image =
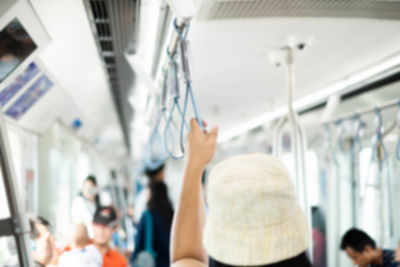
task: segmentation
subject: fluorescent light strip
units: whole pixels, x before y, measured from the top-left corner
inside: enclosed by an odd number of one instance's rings
[[[293,106],[295,110],[303,109],[308,106],[319,103],[324,101],[333,95],[342,93],[351,86],[356,84],[396,66],[400,64],[400,55],[396,55],[383,62],[347,78],[334,84],[309,95],[294,101]],[[218,139],[218,143],[224,142],[232,138],[245,133],[248,131],[272,121],[284,115],[287,111],[287,104],[273,111],[268,112],[249,121],[239,126],[223,132],[220,135]]]

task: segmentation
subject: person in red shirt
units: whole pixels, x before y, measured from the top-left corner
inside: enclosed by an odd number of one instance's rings
[[[127,260],[121,254],[116,251],[111,249],[109,245],[112,238],[112,234],[116,231],[117,227],[117,215],[115,209],[111,207],[99,207],[96,211],[93,220],[93,243],[103,256],[103,267],[128,267]]]

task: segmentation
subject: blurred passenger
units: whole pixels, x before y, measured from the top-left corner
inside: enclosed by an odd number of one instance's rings
[[[399,244],[395,252],[395,261],[399,263],[400,263],[400,242],[399,240]]]
[[[366,266],[375,267],[381,266],[384,267],[397,267],[397,265],[394,261],[394,251],[390,250],[385,250],[377,247],[375,241],[365,232],[355,228],[351,228],[343,237],[341,243],[341,249],[345,251],[354,264],[361,267],[368,267]]]
[[[326,238],[325,221],[323,212],[320,207],[312,207],[312,226],[313,248],[313,263],[314,267],[326,267],[327,264],[326,259]]]
[[[149,186],[147,186],[140,191],[136,201],[136,207],[134,221],[137,224],[142,217],[143,212],[145,211],[150,197],[150,193]],[[164,170],[165,164],[163,163],[157,166],[147,167],[145,170],[145,175],[147,178],[147,185],[150,185],[152,182],[157,181],[164,181]]]
[[[96,179],[93,175],[89,175],[85,180],[83,184],[83,188],[81,193],[74,199],[72,206],[72,220],[73,224],[78,224],[83,223],[87,228],[89,237],[92,238],[93,236],[92,222],[93,216],[97,208],[99,207],[100,203]]]
[[[152,226],[151,230],[153,239],[152,244],[153,244],[152,249],[156,256],[156,267],[168,267],[170,262],[169,251],[171,226],[173,217],[173,208],[168,196],[168,190],[166,184],[161,181],[155,180],[150,185],[150,198],[147,205],[147,210],[143,215],[137,227],[137,234],[135,240],[135,250],[131,257],[131,262],[133,262],[141,251],[145,250],[146,245],[146,234],[147,228]],[[149,217],[152,223],[149,226]]]
[[[305,253],[309,244],[309,229],[305,216],[297,202],[294,185],[286,168],[280,161],[273,157],[261,154],[240,155],[226,160],[214,167],[210,174],[207,193],[208,207],[208,214],[206,218],[201,182],[202,173],[207,164],[212,160],[215,152],[218,129],[214,127],[210,132],[202,131],[196,120],[192,119],[190,125],[190,131],[187,138],[186,164],[181,192],[172,227],[171,260],[173,266],[197,267],[214,266],[231,266],[310,267],[311,264]]]
[[[99,207],[96,211],[93,220],[93,242],[96,248],[100,251],[103,256],[103,267],[127,267],[127,261],[121,254],[114,250],[110,248],[110,243],[113,234],[116,230],[118,226],[117,214],[113,207]]]
[[[52,244],[51,240],[52,236],[48,228],[50,224],[47,220],[42,217],[38,216],[31,216],[29,220],[31,229],[30,236],[31,247],[33,259],[36,267],[42,267],[48,265],[51,261],[53,257],[53,251]]]
[[[53,252],[53,256],[51,261],[48,267],[54,266],[58,266],[60,255],[62,254],[64,250],[60,244],[52,234],[51,239],[52,246]]]
[[[85,225],[81,224],[76,224],[71,227],[69,235],[70,238],[69,243],[71,250],[65,252],[60,256],[59,263],[58,267],[101,267],[103,262],[101,253],[99,251],[94,245],[88,245],[89,239]]]

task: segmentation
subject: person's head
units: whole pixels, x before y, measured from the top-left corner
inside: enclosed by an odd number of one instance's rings
[[[97,201],[98,194],[97,187],[97,182],[96,178],[92,175],[89,175],[85,180],[83,184],[82,195],[83,193],[84,198],[85,198],[90,201],[94,202]]]
[[[232,157],[218,164],[212,169],[207,183],[208,189],[207,193],[209,208],[205,226],[203,243],[208,253],[217,263],[229,266],[288,266],[286,265],[272,265],[284,263],[288,260],[293,260],[297,263],[290,266],[311,267],[309,260],[303,254],[309,246],[309,229],[306,218],[297,201],[294,186],[288,172],[282,163],[274,157],[262,154],[249,154]]]
[[[167,187],[165,183],[161,181],[154,181],[150,183],[150,198],[147,205],[149,209],[156,209],[160,211],[163,215],[164,216],[167,223],[167,227],[169,228],[171,226],[173,214],[173,208],[168,196],[168,191]]]
[[[32,216],[29,218],[30,228],[31,228],[30,237],[31,247],[33,259],[43,265],[46,265],[50,263],[53,257],[53,253],[52,236],[48,228],[50,226],[49,222],[45,219],[39,216]]]
[[[377,249],[375,241],[366,233],[364,231],[354,228],[352,228],[346,232],[342,239],[340,246],[342,250],[346,251],[346,253],[352,260],[355,265],[362,267],[370,265],[375,258],[375,250]]]
[[[145,174],[148,178],[150,182],[157,181],[163,181],[164,179],[164,169],[165,165],[163,164],[158,165],[160,166],[152,166],[152,168],[148,167],[145,170]]]
[[[86,226],[83,224],[75,224],[71,226],[69,237],[70,237],[70,245],[72,249],[81,249],[85,247],[88,244],[89,240],[89,239]]]
[[[94,244],[101,246],[108,246],[109,243],[112,237],[112,234],[116,231],[117,227],[117,215],[115,209],[112,207],[98,207],[93,218],[93,240]]]

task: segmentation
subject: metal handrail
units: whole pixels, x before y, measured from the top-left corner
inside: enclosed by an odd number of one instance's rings
[[[4,233],[8,236],[14,236],[18,253],[18,258],[20,266],[33,267],[33,261],[30,252],[30,247],[27,234],[29,233],[30,229],[28,220],[24,213],[21,202],[21,199],[17,188],[16,177],[11,159],[11,156],[5,122],[3,118],[2,112],[0,115],[0,161],[3,180],[8,205],[11,217],[12,226],[9,233]]]
[[[293,48],[288,46],[283,48],[285,54],[286,72],[286,78],[288,93],[287,103],[288,107],[287,114],[280,119],[274,134],[274,152],[275,156],[280,156],[281,152],[281,146],[280,141],[283,127],[289,122],[291,126],[292,136],[292,144],[291,146],[293,150],[295,158],[295,170],[296,188],[298,195],[300,192],[300,181],[301,183],[300,174],[303,182],[303,203],[308,223],[309,221],[310,228],[312,223],[311,218],[311,213],[309,208],[306,169],[305,159],[306,141],[303,128],[299,121],[298,116],[293,107],[293,91],[295,87],[295,77],[294,54]],[[312,258],[312,237],[310,237],[310,246],[309,250],[310,258]]]

